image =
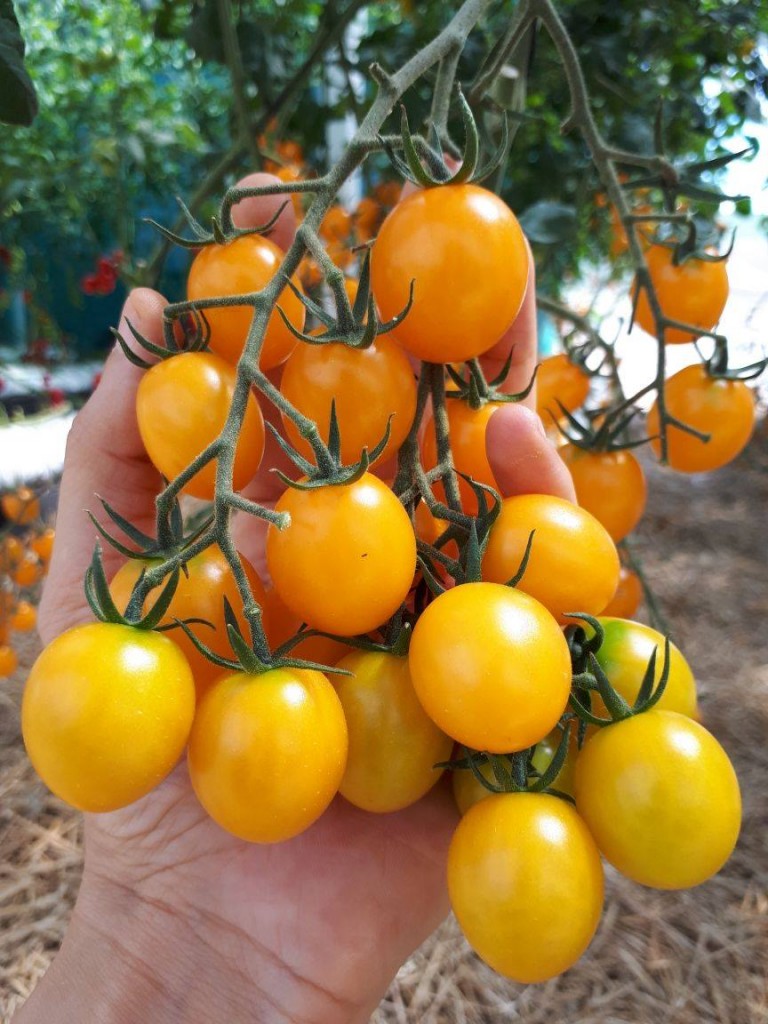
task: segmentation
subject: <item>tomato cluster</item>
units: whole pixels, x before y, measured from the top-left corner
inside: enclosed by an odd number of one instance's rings
[[[36,627],[36,604],[40,583],[46,574],[52,553],[54,530],[46,525],[41,516],[40,497],[31,487],[21,486],[0,496],[0,615],[0,679],[9,676],[17,669],[18,657],[13,645],[13,633],[28,633]]]
[[[265,465],[265,415],[298,469],[269,513],[265,548],[270,587],[228,541],[187,552],[205,533],[205,525],[135,553],[108,585],[97,554],[87,580],[89,599],[103,621],[73,628],[50,644],[30,671],[21,721],[30,759],[52,791],[86,812],[116,810],[146,795],[168,775],[186,748],[187,771],[198,801],[221,827],[244,841],[275,844],[301,834],[319,818],[337,795],[366,812],[386,815],[417,803],[451,769],[461,817],[448,854],[448,886],[454,910],[471,944],[496,970],[523,982],[542,981],[570,967],[586,949],[599,923],[603,898],[602,856],[638,883],[670,888],[699,884],[721,867],[737,839],[740,810],[738,785],[725,753],[699,723],[694,679],[680,651],[631,618],[639,598],[637,577],[621,566],[616,544],[638,521],[646,494],[642,474],[629,452],[565,450],[582,504],[535,492],[502,499],[486,450],[487,423],[509,396],[478,380],[478,359],[495,347],[518,315],[530,279],[528,247],[513,212],[496,196],[472,183],[451,183],[411,193],[386,217],[372,246],[370,279],[380,318],[395,329],[358,343],[368,322],[356,309],[350,343],[307,326],[301,279],[284,288],[264,332],[258,363],[277,383],[256,394],[241,383],[264,378],[243,354],[255,314],[248,298],[276,279],[284,254],[260,233],[213,238],[194,256],[187,294],[204,315],[207,345],[174,352],[145,370],[136,398],[138,425],[148,456],[169,481],[183,474],[186,494],[216,502],[215,517],[222,516],[221,456],[229,456],[227,489],[239,494]],[[590,391],[589,373],[562,355],[543,364],[538,408],[552,417],[579,409]],[[334,254],[364,229],[364,216],[332,207],[321,231]],[[462,478],[456,497],[443,459],[449,445]],[[221,447],[237,404],[239,433]],[[425,381],[431,387],[432,413],[425,415]],[[398,478],[386,460],[400,452]],[[447,378],[444,364],[467,362]],[[240,298],[208,308],[205,299]]]

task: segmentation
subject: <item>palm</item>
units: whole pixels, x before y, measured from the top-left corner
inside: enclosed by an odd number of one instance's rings
[[[210,940],[221,948],[236,942],[239,960],[248,971],[248,957],[262,964],[265,957],[334,992],[346,992],[351,1000],[364,997],[348,989],[365,976],[365,989],[370,986],[372,965],[376,965],[382,990],[405,957],[432,931],[448,911],[445,883],[445,855],[457,814],[450,794],[442,785],[413,807],[395,814],[374,815],[359,811],[339,797],[311,829],[291,841],[272,846],[251,845],[226,833],[210,819],[194,797],[184,763],[149,797],[120,812],[89,817],[86,836],[90,870],[144,899],[204,923]],[[334,948],[337,977],[328,974],[327,946]],[[313,975],[322,960],[323,979]]]

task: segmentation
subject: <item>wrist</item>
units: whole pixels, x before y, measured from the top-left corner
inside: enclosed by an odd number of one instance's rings
[[[188,916],[160,901],[149,902],[113,881],[91,878],[86,873],[65,940],[50,969],[14,1020],[14,1024],[79,1024],[87,1020],[107,1024],[130,1024],[150,1020],[155,1024],[209,1024],[220,1021],[250,1021],[267,1024],[364,1024],[380,996],[376,995],[369,1006],[351,1004],[299,975],[267,947],[195,912]]]

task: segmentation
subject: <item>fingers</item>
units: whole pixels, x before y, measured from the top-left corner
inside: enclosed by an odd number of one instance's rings
[[[291,196],[287,194],[281,194],[246,198],[232,207],[233,224],[237,227],[256,227],[269,222],[283,206],[282,211],[268,237],[284,251],[288,249],[293,240],[296,230],[296,218]],[[263,172],[255,172],[239,180],[236,187],[244,188],[257,187],[279,183],[279,179],[274,175]]]
[[[537,361],[536,288],[534,259],[528,246],[529,258],[529,275],[525,294],[521,308],[516,319],[498,342],[480,358],[486,377],[491,380],[501,372],[507,359],[511,355],[511,364],[501,390],[511,394],[519,393],[527,387],[533,374]],[[531,409],[535,409],[535,385],[531,392],[522,403]]]
[[[502,406],[489,419],[486,436],[486,448],[489,461],[501,493],[505,497],[527,493],[550,494],[576,503],[575,492],[569,471],[561,459],[553,443],[547,438],[542,422],[536,413],[520,404]]]
[[[108,527],[109,520],[95,495],[101,495],[118,511],[141,529],[153,533],[155,496],[160,488],[160,477],[145,454],[139,433],[135,410],[136,392],[143,371],[129,362],[119,347],[115,346],[107,361],[98,387],[76,418],[68,437],[63,477],[61,482],[54,551],[39,610],[39,632],[46,644],[65,629],[92,618],[83,593],[83,576],[92,556],[98,533],[84,511],[89,508]],[[120,332],[133,349],[139,349],[128,328],[127,321],[131,321],[136,330],[155,343],[162,342],[162,312],[167,300],[151,289],[136,289],[128,295],[120,321]],[[104,561],[109,578],[123,557],[104,542]]]

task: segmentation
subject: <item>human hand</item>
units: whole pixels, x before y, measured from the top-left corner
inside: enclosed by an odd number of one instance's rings
[[[322,818],[303,835],[274,847],[247,844],[221,830],[197,803],[183,761],[160,787],[130,807],[108,814],[85,816],[85,873],[72,921],[59,957],[17,1019],[19,1024],[153,1020],[153,1024],[206,1021],[366,1022],[401,963],[446,915],[445,858],[457,817],[449,789],[441,784],[415,806],[390,815],[370,815],[337,798]],[[82,580],[97,534],[84,513],[99,493],[140,528],[151,532],[160,478],[143,451],[135,416],[135,393],[142,373],[116,348],[108,358],[100,385],[72,427],[62,481],[55,550],[39,616],[41,637],[47,643],[64,630],[92,618],[83,595]],[[523,403],[500,408],[490,420],[487,442],[489,460],[503,495],[540,491],[574,499],[570,478],[532,409]],[[518,392],[528,383],[536,361],[535,306],[532,280],[518,320],[484,360],[491,371],[500,369],[514,344],[507,389]],[[160,340],[163,297],[140,288],[129,295],[120,325],[124,338],[128,319],[149,340]],[[239,226],[267,221],[281,200],[274,197],[243,202],[238,212]],[[257,559],[264,534],[249,519],[238,527],[248,556]],[[287,247],[295,227],[290,203],[277,223],[274,240]],[[248,491],[264,501],[274,497],[273,476],[262,472]],[[114,551],[105,551],[106,570],[111,577],[121,560]],[[258,184],[264,176],[250,176],[248,184]]]

